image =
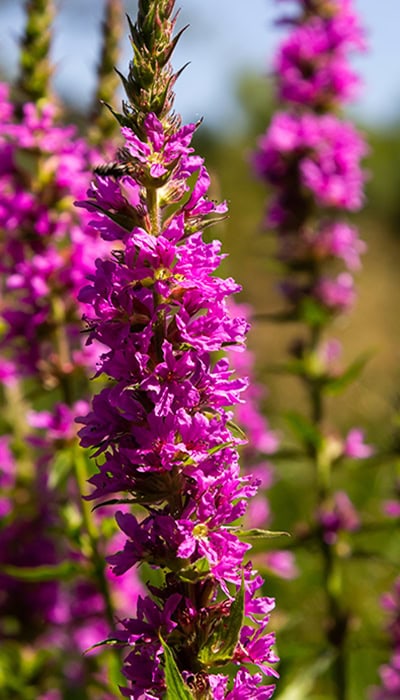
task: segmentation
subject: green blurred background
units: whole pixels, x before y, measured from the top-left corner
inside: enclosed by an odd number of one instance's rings
[[[249,158],[274,109],[273,88],[268,78],[268,59],[280,35],[269,26],[278,9],[270,0],[254,0],[250,3],[223,0],[202,2],[182,0],[181,25],[189,21],[192,25],[182,41],[175,63],[192,62],[177,85],[177,107],[187,119],[206,118],[197,136],[197,145],[213,175],[213,197],[229,201],[230,216],[213,234],[220,236],[229,258],[224,264],[226,273],[235,277],[243,287],[241,298],[252,304],[256,315],[280,308],[277,292],[278,271],[273,260],[274,240],[260,230],[266,199],[266,189],[250,175]],[[345,364],[367,350],[372,355],[361,377],[343,395],[331,399],[329,422],[333,430],[345,431],[354,425],[365,427],[368,439],[381,450],[392,444],[400,398],[400,318],[399,309],[400,219],[400,73],[394,67],[400,11],[398,0],[385,1],[385,13],[377,0],[360,0],[357,6],[369,29],[372,52],[356,60],[366,84],[364,95],[352,112],[372,149],[365,165],[369,173],[364,211],[353,218],[368,246],[361,272],[357,275],[358,301],[351,313],[337,320],[331,333],[343,342]],[[324,639],[324,600],[318,551],[306,547],[297,553],[300,576],[293,582],[268,578],[268,593],[277,597],[278,609],[271,627],[277,629],[283,679],[277,697],[286,700],[328,700],[332,695],[327,672],[310,690],[310,677],[324,668],[325,656],[315,664]],[[377,682],[377,667],[388,659],[378,596],[390,586],[398,570],[398,538],[395,530],[357,534],[352,542],[356,556],[346,563],[344,591],[354,609],[349,648],[349,666],[352,671],[350,700],[367,697],[367,686]],[[54,50],[57,89],[68,103],[72,118],[83,126],[85,112],[93,90],[102,4],[93,0],[64,0],[60,5]],[[298,329],[255,320],[248,340],[256,355],[258,377],[268,388],[264,409],[273,428],[285,435],[284,412],[304,407],[304,398],[296,380],[269,375],[266,367],[283,358]],[[312,474],[307,464],[280,462],[276,467],[279,481],[270,494],[275,528],[293,531],[302,523],[306,524],[313,507]],[[397,467],[395,454],[384,462],[355,467],[335,476],[337,488],[345,488],[371,524],[380,516],[382,499],[390,495]],[[22,30],[22,3],[14,0],[0,0],[1,45],[0,70],[6,80],[16,75],[16,41]],[[298,695],[285,690],[296,673],[301,677],[307,668],[303,686],[297,680]],[[126,42],[120,65],[123,70],[128,53]],[[127,9],[134,15],[135,3],[127,3]]]

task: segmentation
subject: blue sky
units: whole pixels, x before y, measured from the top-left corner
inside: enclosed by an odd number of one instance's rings
[[[226,121],[231,123],[236,119],[235,80],[238,73],[250,70],[266,75],[274,49],[279,39],[279,33],[272,23],[279,13],[279,4],[273,0],[181,0],[180,25],[190,23],[190,27],[182,38],[175,56],[175,66],[191,61],[178,83],[176,107],[188,121],[203,116],[210,127]],[[354,0],[367,28],[370,48],[368,52],[353,59],[364,80],[364,90],[354,110],[365,123],[387,125],[400,111],[400,72],[399,49],[400,0]],[[59,0],[59,12],[52,55],[56,64],[56,89],[84,108],[90,103],[94,82],[94,73],[98,52],[98,31],[104,0]],[[0,0],[0,65],[6,68],[9,75],[15,75],[17,62],[17,41],[23,26],[22,0]],[[126,41],[120,67],[124,69],[129,58],[129,48]],[[127,0],[127,11],[135,15],[135,0]]]

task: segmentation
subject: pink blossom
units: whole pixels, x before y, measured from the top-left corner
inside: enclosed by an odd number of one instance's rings
[[[344,454],[348,457],[356,459],[364,459],[370,457],[374,452],[373,446],[367,445],[364,441],[364,431],[358,428],[354,428],[349,431],[344,443]]]

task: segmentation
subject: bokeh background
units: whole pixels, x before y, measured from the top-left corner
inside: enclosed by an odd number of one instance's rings
[[[179,65],[191,61],[190,66],[180,79],[176,105],[187,120],[201,114],[211,127],[226,130],[227,123],[236,126],[241,116],[243,122],[242,106],[237,98],[237,77],[247,73],[258,75],[267,74],[270,60],[281,33],[274,24],[279,8],[274,0],[182,0],[179,27],[190,23],[190,29],[182,38],[175,55],[175,63]],[[355,113],[370,126],[386,126],[394,122],[400,110],[400,72],[397,67],[400,8],[398,0],[356,0],[355,6],[364,19],[369,39],[369,51],[361,57],[355,57],[355,64],[365,82],[365,88],[355,108]],[[61,95],[79,109],[83,109],[90,103],[95,81],[95,67],[100,41],[99,30],[104,0],[57,0],[58,14],[53,51],[54,60],[56,64],[55,85]],[[17,68],[17,43],[23,27],[23,0],[0,0],[0,65],[2,73],[8,77],[16,76]],[[125,40],[120,65],[125,66],[129,55],[129,45]],[[126,11],[134,17],[136,10],[136,1],[126,0]]]
[[[282,30],[273,25],[281,7],[274,0],[182,0],[179,26],[190,24],[175,53],[175,67],[190,62],[177,84],[176,109],[188,120],[205,119],[197,138],[199,148],[213,174],[213,196],[229,200],[231,217],[218,229],[225,251],[230,253],[225,272],[234,276],[243,286],[242,299],[252,304],[256,316],[275,310],[280,303],[276,291],[278,276],[272,256],[274,240],[260,231],[266,196],[265,188],[252,177],[247,161],[260,133],[264,131],[274,107],[273,87],[269,74],[271,59]],[[372,149],[365,165],[370,174],[365,209],[354,218],[369,248],[357,279],[358,301],[350,314],[337,322],[332,331],[343,343],[345,360],[350,361],[366,350],[372,354],[363,374],[347,392],[331,401],[331,421],[334,428],[346,430],[353,425],[361,425],[378,450],[387,448],[396,429],[395,416],[400,404],[400,291],[400,67],[398,62],[400,13],[400,0],[360,0],[355,4],[368,30],[369,50],[353,59],[364,81],[363,91],[349,113],[365,134]],[[98,0],[64,0],[59,3],[53,51],[56,91],[69,106],[72,118],[82,125],[93,96],[103,3]],[[382,620],[377,595],[390,586],[396,572],[392,566],[369,560],[348,571],[356,614],[351,664],[354,669],[350,700],[364,698],[367,686],[377,681],[376,669],[389,656],[380,637],[371,641]],[[287,610],[292,606],[291,622],[285,616],[274,625],[283,629],[281,654],[287,663],[296,657],[298,669],[313,646],[318,647],[322,601],[308,592],[318,589],[318,562],[305,551],[298,556],[302,574],[297,582],[270,581],[270,591]],[[268,387],[264,408],[273,428],[284,433],[283,413],[299,407],[304,399],[295,381],[269,375],[267,367],[282,358],[297,329],[279,327],[255,320],[249,341],[256,354],[258,378]],[[301,517],[309,483],[303,464],[278,464],[280,488],[271,493],[275,527],[290,530]],[[23,26],[22,0],[0,0],[0,79],[13,80],[17,70],[17,45]],[[344,485],[357,503],[365,506],[370,513],[378,512],[381,498],[389,491],[395,458],[386,470],[372,465],[347,475]],[[129,44],[124,42],[119,66],[123,72],[129,59]],[[384,545],[380,535],[369,536],[368,546],[376,551]],[[388,554],[398,557],[398,542],[384,538]],[[137,4],[127,1],[126,10],[134,16]],[[361,537],[358,546],[368,550]],[[302,637],[297,626],[299,619],[302,623]],[[311,697],[330,698],[322,693]]]
[[[178,26],[190,25],[178,46],[175,57],[176,68],[190,61],[177,86],[176,108],[186,120],[205,119],[198,136],[209,167],[214,171],[217,194],[231,202],[231,217],[220,234],[229,253],[231,271],[244,286],[243,297],[254,305],[257,312],[269,311],[274,304],[274,281],[268,254],[270,242],[259,232],[265,189],[252,179],[245,161],[265,127],[273,108],[273,90],[269,77],[271,58],[283,30],[274,24],[282,6],[271,0],[217,0],[186,0],[182,5]],[[400,335],[399,292],[397,277],[400,255],[400,73],[397,60],[400,7],[398,0],[385,0],[383,5],[375,0],[359,0],[355,4],[367,29],[369,50],[353,59],[365,84],[349,113],[366,134],[372,150],[365,166],[371,171],[367,189],[367,205],[359,219],[368,250],[359,279],[359,300],[351,315],[340,322],[336,330],[343,339],[348,357],[368,346],[374,354],[362,380],[364,394],[353,397],[351,408],[376,424],[377,417],[388,412],[398,384],[400,389],[398,340]],[[92,103],[100,41],[100,25],[104,3],[99,0],[59,0],[53,47],[54,85],[57,92],[69,105],[76,119],[81,119]],[[18,42],[23,26],[23,0],[0,0],[0,77],[12,80],[17,74]],[[254,329],[251,340],[260,357],[269,358],[278,343],[276,331],[261,325]],[[121,51],[120,67],[123,71],[131,53],[126,35]],[[137,3],[127,0],[125,9],[134,17]],[[271,411],[279,407],[280,387],[271,403]]]

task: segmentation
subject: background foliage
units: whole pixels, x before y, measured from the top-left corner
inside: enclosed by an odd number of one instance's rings
[[[360,125],[372,149],[367,164],[371,176],[367,186],[367,205],[361,214],[354,217],[368,246],[358,284],[358,303],[350,314],[336,324],[335,335],[342,340],[348,362],[366,350],[371,351],[371,357],[362,374],[347,392],[332,401],[335,425],[344,431],[353,425],[362,425],[379,454],[390,452],[386,459],[380,458],[342,476],[337,475],[337,487],[345,489],[369,516],[372,530],[354,536],[355,555],[348,568],[346,585],[353,604],[353,625],[351,630],[349,659],[352,683],[349,700],[365,697],[367,687],[377,682],[377,669],[388,657],[382,622],[379,594],[390,587],[398,569],[398,539],[394,531],[390,534],[372,527],[379,516],[382,500],[390,496],[399,466],[396,451],[400,389],[399,355],[400,317],[398,313],[400,246],[400,112],[386,127]],[[247,163],[248,155],[255,145],[258,134],[264,130],[273,109],[272,92],[262,75],[247,73],[237,79],[237,91],[243,116],[242,125],[235,128],[221,124],[213,129],[207,128],[207,104],[202,108],[206,122],[196,137],[198,146],[212,172],[215,197],[228,199],[231,216],[218,228],[224,250],[230,254],[224,266],[243,286],[242,299],[252,304],[256,317],[277,307],[278,301],[276,292],[277,270],[272,258],[273,240],[260,231],[260,222],[265,203],[265,188],[251,176]],[[320,648],[323,619],[323,601],[320,595],[320,568],[314,551],[303,548],[298,555],[299,578],[295,582],[269,578],[268,594],[276,596],[278,610],[273,623],[278,635],[282,681],[277,697],[283,700],[303,699],[326,700],[331,696],[323,659],[318,667],[309,663],[315,649]],[[285,412],[301,405],[304,398],[295,380],[270,375],[266,368],[281,358],[293,333],[293,328],[279,328],[255,319],[249,341],[256,354],[258,378],[269,386],[264,408],[273,428],[280,432],[286,431]],[[270,494],[275,529],[298,532],[312,501],[311,476],[302,462],[282,461],[277,464],[278,481]],[[303,675],[303,685],[298,683],[297,695],[284,690],[296,674]],[[70,117],[83,128],[85,115],[74,106]],[[323,670],[311,697],[308,683],[313,674],[318,675]],[[17,688],[15,697],[30,698],[23,689]]]

